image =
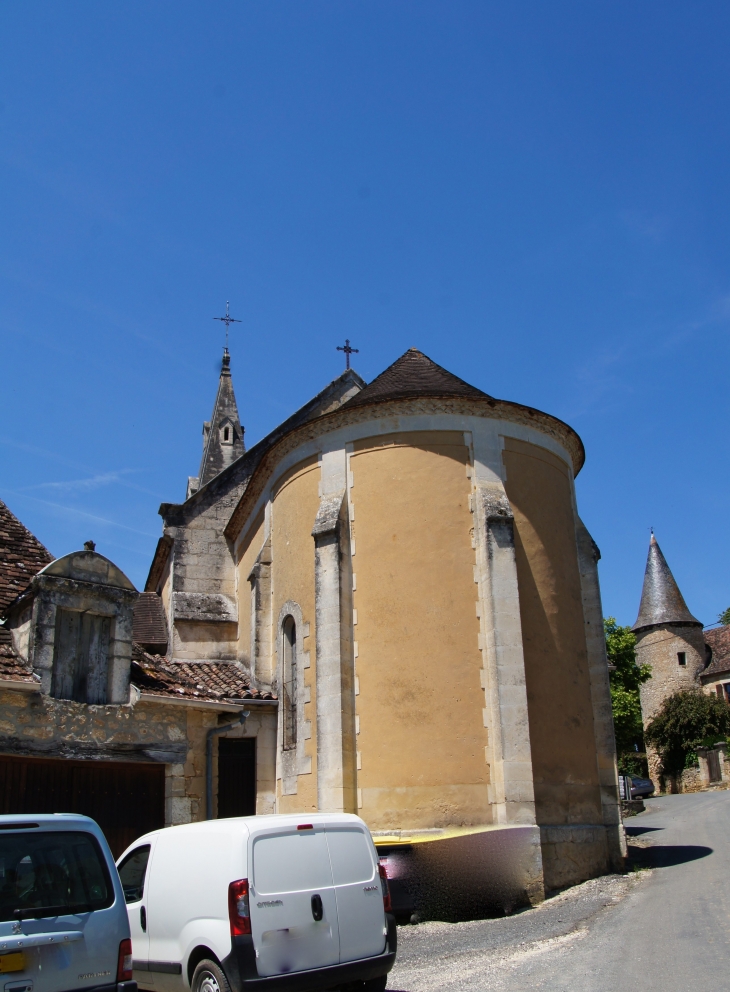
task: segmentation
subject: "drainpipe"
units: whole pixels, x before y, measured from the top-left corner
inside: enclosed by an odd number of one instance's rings
[[[247,710],[243,710],[235,721],[227,725],[210,729],[207,733],[206,740],[206,819],[213,819],[213,743],[214,737],[224,734],[240,725],[244,724],[251,712]]]

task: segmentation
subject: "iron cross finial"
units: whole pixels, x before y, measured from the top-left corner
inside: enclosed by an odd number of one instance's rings
[[[350,368],[350,355],[353,353],[359,353],[359,349],[353,348],[350,345],[349,339],[346,339],[345,346],[337,346],[337,350],[345,352],[346,358],[346,369],[349,370]]]
[[[226,340],[225,351],[228,352],[229,324],[235,322],[242,322],[241,320],[231,317],[229,313],[229,301],[226,301],[226,313],[224,317],[216,317],[212,318],[224,322],[226,326]]]

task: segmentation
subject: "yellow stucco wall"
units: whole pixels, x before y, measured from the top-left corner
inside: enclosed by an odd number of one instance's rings
[[[568,467],[556,456],[539,446],[505,437],[506,490],[515,516],[515,541],[537,817],[539,824],[602,823],[588,664],[577,553],[571,483]]]
[[[238,646],[237,653],[238,659],[245,662],[251,659],[252,636],[251,623],[251,585],[248,580],[257,557],[261,550],[264,538],[264,513],[261,511],[246,533],[237,553],[238,557],[237,574],[238,632]]]
[[[358,694],[356,700],[360,762],[358,782],[362,805],[359,811],[372,830],[406,830],[490,823],[486,757],[487,732],[483,725],[477,614],[478,588],[474,580],[475,553],[471,540],[472,517],[469,508],[468,452],[461,434],[454,431],[382,436],[357,442],[351,455],[355,590]]]
[[[281,608],[288,600],[297,603],[301,609],[304,625],[309,624],[309,636],[304,639],[304,651],[309,651],[310,667],[303,670],[305,687],[309,690],[309,700],[304,707],[304,719],[311,723],[312,737],[305,741],[305,755],[311,758],[312,773],[299,775],[296,795],[281,795],[281,782],[277,783],[279,812],[303,812],[317,809],[316,766],[315,624],[314,577],[314,542],[311,534],[318,508],[320,471],[316,457],[307,460],[294,467],[275,484],[271,516],[273,595],[272,607],[274,648],[280,633],[277,628]]]

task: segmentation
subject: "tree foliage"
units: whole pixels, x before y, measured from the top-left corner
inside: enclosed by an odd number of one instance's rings
[[[730,730],[730,708],[719,696],[707,694],[699,689],[680,690],[665,699],[659,712],[649,724],[644,733],[645,738],[658,752],[665,774],[675,775],[680,773],[699,746],[710,746],[719,740],[725,740]]]
[[[730,625],[730,607],[729,607],[719,614],[718,619],[721,624],[726,625]]]
[[[642,718],[639,691],[639,686],[651,677],[650,665],[636,665],[636,639],[629,627],[619,626],[614,617],[604,618],[604,626],[608,659],[613,668],[609,673],[617,752],[620,761],[622,754],[635,753],[637,749],[643,750]]]

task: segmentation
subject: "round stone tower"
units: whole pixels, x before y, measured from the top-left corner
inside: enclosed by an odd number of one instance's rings
[[[649,548],[639,613],[632,630],[636,636],[637,663],[651,665],[651,678],[640,687],[643,723],[645,728],[659,710],[664,700],[677,691],[699,687],[699,674],[706,665],[706,651],[702,623],[691,614],[653,533]],[[654,750],[647,746],[649,772],[656,789],[660,792],[659,760]]]

